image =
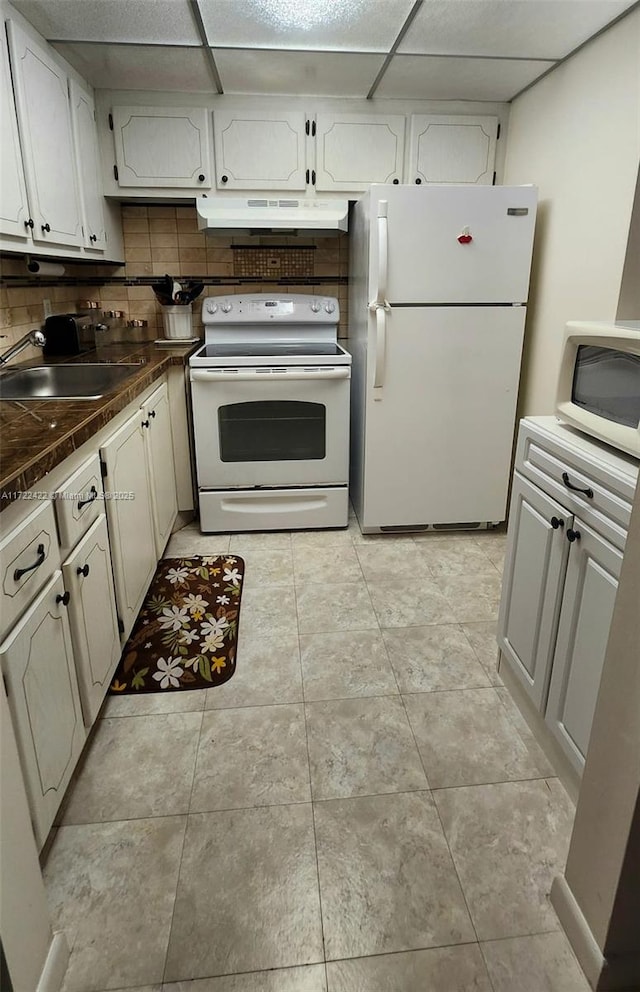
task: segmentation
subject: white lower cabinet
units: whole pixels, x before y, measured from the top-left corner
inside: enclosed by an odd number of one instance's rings
[[[118,612],[123,625],[122,636],[125,640],[134,623],[153,575],[157,563],[150,480],[142,411],[138,409],[99,449],[104,468],[104,480],[107,514]]]
[[[62,566],[65,588],[70,593],[69,618],[85,725],[91,727],[97,716],[121,653],[106,517],[101,514]]]
[[[141,408],[146,432],[145,441],[150,484],[156,554],[158,558],[162,555],[167,544],[177,513],[176,475],[173,448],[168,390],[167,386],[164,382],[149,398]]]
[[[44,844],[84,743],[86,735],[82,715],[67,612],[69,596],[64,587],[62,573],[58,570],[0,647],[0,662],[5,681],[28,794],[36,839],[40,847]]]
[[[582,775],[606,650],[626,537],[625,523],[629,517],[638,474],[637,464],[557,423],[554,418],[531,418],[521,421],[510,510],[507,548],[498,631],[502,661],[522,686],[575,773]]]

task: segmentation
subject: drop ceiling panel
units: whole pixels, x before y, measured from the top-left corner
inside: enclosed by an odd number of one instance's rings
[[[133,90],[172,90],[184,92],[211,92],[213,88],[208,68],[205,50],[188,47],[152,46],[93,44],[78,42],[65,43],[54,43],[54,47],[94,88]]]
[[[262,51],[258,50],[214,49],[213,53],[225,93],[296,94],[328,96],[365,97],[384,61],[384,55],[323,52]]]
[[[388,52],[392,45],[413,5],[413,0],[221,0],[198,0],[209,42],[214,47],[301,49],[333,51],[351,50],[363,52]]]
[[[417,56],[394,56],[374,96],[381,98],[406,98],[442,100],[508,101],[520,90],[552,66],[554,62],[536,61]]]
[[[633,0],[472,0],[468,3],[457,0],[425,0],[399,47],[398,52],[414,54],[480,55],[554,59],[562,58],[633,4]]]
[[[13,0],[13,4],[46,39],[141,43],[166,43],[172,45],[200,45],[200,38],[187,0],[55,0]]]

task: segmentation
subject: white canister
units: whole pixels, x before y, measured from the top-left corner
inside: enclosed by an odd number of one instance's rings
[[[163,321],[165,338],[170,339],[189,339],[193,337],[192,328],[192,309],[191,304],[182,305],[166,306],[162,307]]]

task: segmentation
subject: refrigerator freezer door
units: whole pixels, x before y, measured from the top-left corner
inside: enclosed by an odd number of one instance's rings
[[[527,301],[537,197],[536,187],[472,186],[373,186],[370,193],[370,248],[369,301],[378,289],[379,239],[386,226],[388,267],[384,294],[391,304],[488,304]],[[377,225],[376,220],[380,210],[386,211],[387,225]]]
[[[370,317],[366,396],[366,431],[364,448],[363,501],[359,509],[361,526],[366,530],[384,527],[502,521],[505,517],[525,316],[525,307],[429,307],[421,308],[392,308],[387,317],[384,386],[374,390],[375,316]]]

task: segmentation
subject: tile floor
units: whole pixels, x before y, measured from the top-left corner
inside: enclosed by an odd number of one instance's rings
[[[552,877],[563,868],[572,823],[573,807],[543,754],[516,713],[497,673],[494,632],[505,538],[499,534],[364,538],[352,518],[348,530],[202,537],[194,525],[173,536],[166,554],[235,552],[246,561],[236,676],[220,689],[108,699],[65,807],[44,869],[52,911],[73,946],[64,992],[131,989],[147,992],[589,992],[548,900]]]

